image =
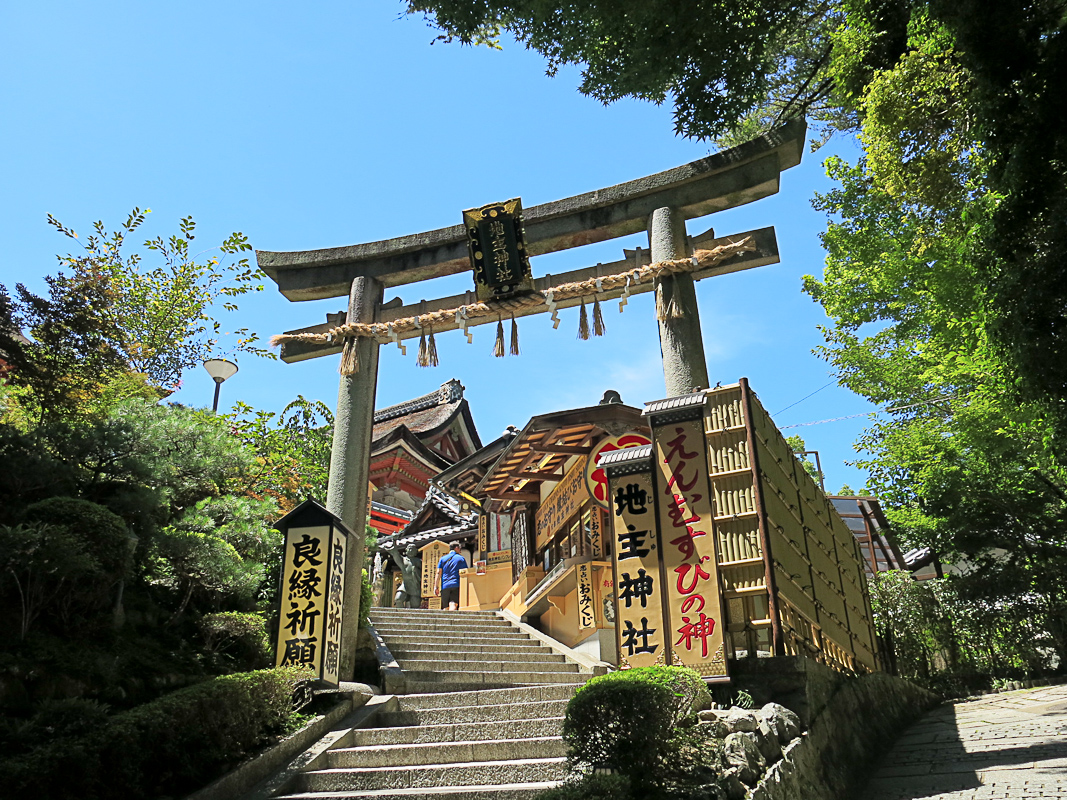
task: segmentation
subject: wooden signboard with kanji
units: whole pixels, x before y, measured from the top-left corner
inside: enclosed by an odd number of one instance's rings
[[[449,553],[449,545],[440,541],[434,541],[420,548],[422,559],[422,596],[428,609],[441,609],[441,599],[439,594],[435,596],[433,588],[439,560]]]
[[[655,511],[651,465],[647,455],[642,461],[607,469],[609,487],[613,503],[611,516],[614,540],[613,555],[617,641],[620,669],[666,663],[669,646],[664,623],[663,604],[664,595],[660,572],[660,550]],[[632,448],[636,451],[649,448]]]
[[[702,408],[681,414],[691,418],[679,421],[677,412],[652,418],[654,474],[657,492],[656,505],[661,536],[666,609],[672,641],[672,661],[692,668],[710,680],[729,680],[724,645],[725,623],[719,575],[710,481],[708,474]]]
[[[337,687],[339,679],[345,567],[347,556],[347,531],[337,518],[313,501],[307,501],[277,523],[284,536],[283,570],[279,598],[279,619],[275,660],[276,666],[298,665],[311,667],[321,684]]]

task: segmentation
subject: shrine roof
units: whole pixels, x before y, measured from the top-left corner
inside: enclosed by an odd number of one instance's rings
[[[446,526],[409,534],[399,533],[395,536],[387,537],[379,540],[379,549],[387,552],[395,548],[405,548],[413,544],[418,547],[436,540],[447,542],[459,539],[463,539],[477,533],[477,525],[473,526]]]
[[[372,512],[376,512],[406,520],[411,520],[415,513],[372,500],[371,507]]]
[[[509,443],[519,434],[519,430],[513,426],[509,426],[507,430],[497,439],[444,470],[434,478],[433,482],[449,492],[462,492],[471,493]]]
[[[453,379],[441,385],[439,389],[420,397],[375,411],[372,438],[375,447],[390,433],[402,427],[422,439],[440,432],[453,422],[457,416],[463,416],[468,433],[477,449],[481,444],[468,404],[463,395],[464,388],[458,380]]]
[[[421,437],[410,431],[406,425],[401,425],[380,436],[376,437],[372,443],[371,460],[371,473],[376,472],[375,463],[379,461],[383,454],[393,452],[398,449],[403,449],[407,451],[415,462],[420,463],[425,467],[428,479],[453,463],[443,454],[426,445]]]
[[[605,435],[620,433],[630,430],[649,430],[640,410],[623,404],[617,399],[608,401],[608,394],[598,405],[534,416],[519,434],[511,440],[472,492],[478,498],[485,496],[499,501],[540,502],[539,485],[546,481],[560,481],[564,467],[573,456],[589,455],[598,440]]]
[[[419,545],[437,539],[448,541],[476,531],[478,526],[479,512],[475,506],[469,513],[464,513],[462,501],[436,486],[431,485],[429,492],[421,505],[414,513],[410,522],[394,536],[387,537],[379,541],[379,549],[387,551],[412,544]],[[422,527],[435,516],[444,517],[446,524],[438,524],[431,528]]]

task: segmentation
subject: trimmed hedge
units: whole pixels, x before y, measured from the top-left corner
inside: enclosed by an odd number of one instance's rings
[[[290,700],[294,685],[308,675],[297,668],[281,668],[219,677],[175,692],[111,718],[88,735],[60,739],[20,757],[0,762],[0,783],[8,799],[80,800],[130,800],[182,796],[205,786],[226,767],[275,734],[284,731],[291,716]]]
[[[563,729],[563,737],[568,746],[568,759],[577,768],[607,768],[627,777],[637,788],[657,775],[663,760],[675,747],[676,729],[690,722],[697,711],[710,705],[710,695],[703,681],[695,671],[684,667],[646,667],[618,671],[594,678],[581,686],[568,704]]]

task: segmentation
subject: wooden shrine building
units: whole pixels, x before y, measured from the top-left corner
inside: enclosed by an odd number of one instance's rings
[[[431,480],[434,476],[480,449],[481,443],[461,383],[453,378],[433,392],[414,399],[378,410],[374,413],[370,460],[370,481],[373,485],[372,498],[374,502],[409,512],[415,512],[427,496]]]
[[[474,527],[460,531],[458,524],[445,532],[422,528],[417,517],[396,543],[462,540],[473,564],[461,573],[460,608],[467,610],[505,610],[530,623],[567,646],[614,662],[614,607],[610,541],[606,534],[608,498],[606,480],[594,466],[599,453],[648,442],[648,427],[639,409],[622,403],[616,392],[608,391],[599,405],[534,416],[522,430],[509,429],[499,439],[437,476],[434,483],[441,488],[437,498],[451,494],[457,511],[468,502],[480,510]]]
[[[873,546],[879,570],[896,563],[899,553],[886,532],[884,516],[867,526],[863,512],[879,516],[868,498],[828,498],[804,470],[745,382],[633,408],[609,391],[599,405],[539,415],[438,475],[423,507],[389,546],[415,545],[436,565],[437,549],[461,540],[473,566],[461,572],[460,609],[507,611],[571,648],[610,663],[640,665],[627,651],[623,628],[635,581],[634,564],[619,564],[629,546],[614,519],[623,507],[618,491],[634,492],[629,475],[644,468],[649,474],[646,526],[658,545],[641,551],[652,560],[641,564],[650,599],[653,580],[664,580],[663,598],[638,611],[645,628],[674,631],[660,642],[671,663],[686,663],[709,677],[725,679],[733,660],[803,654],[837,669],[865,672],[880,669],[866,586],[867,556]],[[699,607],[717,635],[715,654],[696,657],[680,648],[697,623],[671,618],[695,606],[681,597],[670,612],[676,575],[702,576],[708,583]],[[684,428],[691,435],[683,450],[690,459],[684,479],[662,498],[665,477],[654,477],[668,447],[659,437],[675,436]],[[692,522],[694,569],[668,561],[676,540],[670,522]],[[706,490],[688,497],[677,486],[691,487],[696,478],[689,468],[698,470]]]

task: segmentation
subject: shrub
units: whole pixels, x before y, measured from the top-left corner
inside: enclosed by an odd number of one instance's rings
[[[25,747],[34,747],[60,739],[69,739],[87,735],[107,721],[109,710],[107,704],[84,698],[63,698],[43,701],[31,719],[19,726],[18,735],[19,743]]]
[[[630,782],[625,776],[616,774],[588,774],[568,781],[558,786],[541,793],[537,796],[537,800],[624,800],[631,797]]]
[[[294,685],[308,674],[292,667],[224,676],[188,687],[108,719],[88,735],[53,742],[26,755],[0,762],[0,784],[11,799],[44,798],[51,800],[131,800],[185,795],[211,781],[224,766],[244,756],[274,733],[285,730],[291,715],[290,700]]]
[[[1035,596],[1005,598],[994,602],[975,593],[978,574],[917,581],[904,571],[880,572],[871,582],[871,601],[876,624],[883,639],[884,650],[895,673],[946,696],[964,695],[991,686],[994,679],[1017,679],[1051,671],[1055,663],[1056,647],[1049,620]]]
[[[568,705],[563,728],[563,737],[569,748],[568,757],[573,767],[609,768],[629,778],[636,788],[654,783],[664,760],[676,747],[676,730],[692,721],[696,711],[710,704],[710,695],[700,676],[692,670],[682,667],[646,667],[619,671],[592,679],[579,689]]]
[[[239,670],[263,668],[269,664],[271,659],[271,649],[264,619],[259,614],[234,612],[220,612],[204,615],[198,624],[205,641],[206,651],[217,656],[222,656],[236,664]]]
[[[26,510],[25,517],[27,521],[62,526],[84,541],[86,550],[95,560],[107,576],[115,580],[126,573],[131,559],[131,543],[126,526],[122,519],[103,506],[85,500],[69,497],[53,497],[31,505]]]

